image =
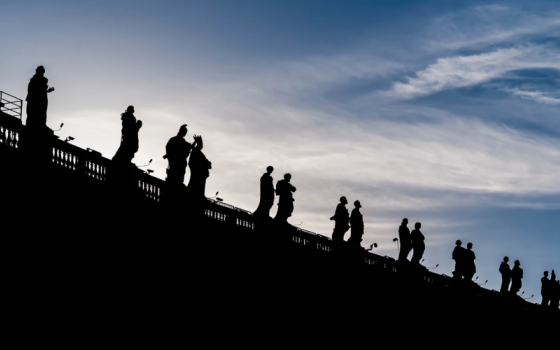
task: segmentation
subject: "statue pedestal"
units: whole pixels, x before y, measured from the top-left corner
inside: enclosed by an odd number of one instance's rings
[[[30,165],[35,169],[37,165],[44,166],[49,166],[52,162],[54,142],[58,139],[50,128],[46,127],[42,128],[29,128],[28,126],[20,136],[19,147],[25,158],[26,165]]]

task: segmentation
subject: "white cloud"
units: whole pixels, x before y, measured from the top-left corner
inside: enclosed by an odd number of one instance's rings
[[[426,46],[432,51],[450,50],[509,42],[519,42],[521,38],[543,33],[556,34],[560,28],[560,13],[552,11],[537,13],[532,10],[500,5],[488,5],[470,8],[457,12],[447,14],[436,19],[429,29],[430,38],[426,40]]]
[[[517,89],[518,88],[510,89],[506,88],[504,90],[522,98],[529,99],[539,103],[555,105],[560,103],[560,99],[548,96],[540,91],[528,91]]]
[[[534,45],[503,49],[499,49],[492,52],[466,56],[460,56],[438,59],[436,63],[430,65],[426,68],[417,72],[415,77],[407,77],[404,83],[398,82],[394,84],[392,89],[384,93],[388,96],[403,98],[409,98],[431,94],[444,90],[476,85],[502,76],[509,71],[523,69],[538,69],[547,68],[560,69],[560,65],[557,60],[558,50],[554,48],[540,45]]]

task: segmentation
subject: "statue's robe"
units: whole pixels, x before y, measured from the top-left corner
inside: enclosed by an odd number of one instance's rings
[[[358,208],[353,208],[350,218],[351,231],[351,235],[348,242],[354,245],[360,245],[364,231],[364,227],[363,216]]]
[[[205,189],[206,181],[209,176],[209,171],[211,168],[211,163],[202,152],[200,147],[195,147],[192,151],[188,164],[190,171],[190,178],[188,186],[189,194],[193,199],[198,200],[205,199]]]
[[[112,159],[113,161],[125,164],[131,163],[132,160],[139,147],[139,142],[138,135],[139,129],[137,125],[137,121],[135,116],[131,113],[126,112],[121,116],[122,124],[121,139],[121,143],[115,155]]]
[[[192,145],[179,135],[174,137],[170,138],[166,146],[166,154],[168,162],[167,175],[166,182],[180,185],[184,183],[184,178],[186,171],[187,161],[192,149]]]
[[[30,80],[28,87],[28,93],[26,98],[27,104],[26,110],[27,116],[26,125],[31,128],[37,128],[46,127],[48,103],[48,95],[47,91],[48,87],[48,80],[46,77],[35,74]]]
[[[260,216],[267,218],[270,217],[270,211],[274,203],[275,189],[274,191],[273,179],[270,174],[266,173],[261,176],[260,182],[260,199],[259,204],[255,212],[255,215]]]
[[[292,215],[294,208],[294,201],[292,193],[296,190],[294,186],[284,179],[277,182],[276,191],[276,195],[279,196],[278,210],[275,219],[282,221],[286,221]]]
[[[335,226],[332,237],[333,241],[339,242],[344,240],[344,234],[348,231],[349,227],[349,213],[344,203],[338,203],[333,219],[335,222]]]
[[[411,241],[410,232],[409,228],[406,226],[401,224],[401,226],[399,226],[399,234],[400,248],[398,260],[401,261],[408,261],[407,257],[412,249],[412,245]]]
[[[413,256],[412,257],[411,262],[415,264],[420,264],[423,254],[425,250],[425,241],[424,243],[425,238],[424,236],[419,229],[414,229],[411,233],[411,240],[413,252]]]
[[[523,270],[518,266],[514,266],[511,272],[511,277],[512,281],[510,291],[511,293],[516,294],[519,292],[522,286]]]

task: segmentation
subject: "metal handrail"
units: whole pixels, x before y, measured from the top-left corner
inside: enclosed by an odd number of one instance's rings
[[[0,90],[0,111],[11,116],[15,117],[19,117],[20,121],[22,118],[22,109],[23,101],[20,99],[14,96]]]

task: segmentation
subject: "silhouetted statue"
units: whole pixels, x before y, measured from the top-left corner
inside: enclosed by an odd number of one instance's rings
[[[550,281],[548,277],[548,271],[544,271],[544,275],[541,279],[541,291],[542,301],[541,305],[544,306],[548,306],[550,301]]]
[[[275,219],[281,222],[287,222],[287,219],[292,215],[294,208],[294,203],[293,193],[297,189],[290,183],[291,179],[291,174],[288,173],[284,175],[284,179],[277,182],[276,189],[276,195],[279,196],[278,210]]]
[[[507,293],[509,289],[509,287],[511,280],[511,270],[509,265],[508,263],[509,259],[506,255],[506,257],[504,257],[503,261],[500,265],[499,272],[501,273],[502,277],[502,282],[500,292],[503,293]]]
[[[556,279],[556,283],[554,292],[553,297],[551,300],[551,307],[553,307],[557,309],[560,307],[560,281]]]
[[[274,170],[273,166],[268,166],[266,170],[267,172],[262,175],[260,181],[260,201],[258,206],[254,213],[255,217],[256,216],[267,218],[271,217],[270,216],[270,211],[274,203],[275,191],[273,181],[271,174]]]
[[[167,176],[166,181],[172,185],[184,185],[184,180],[187,164],[187,158],[189,157],[192,147],[192,145],[184,139],[188,131],[186,124],[181,126],[176,136],[170,138],[166,146],[166,154],[163,158],[168,160]]]
[[[520,267],[520,263],[518,259],[514,262],[514,266],[511,272],[511,277],[512,281],[511,284],[510,293],[517,295],[517,294],[520,290],[522,286],[523,271]]]
[[[464,275],[465,279],[471,281],[474,276],[476,272],[476,266],[475,261],[476,257],[474,251],[472,251],[473,244],[468,242],[467,249],[465,252],[465,263],[464,268],[465,266]]]
[[[43,66],[37,67],[35,75],[30,80],[28,87],[28,93],[26,98],[27,104],[26,112],[27,116],[26,124],[28,127],[37,129],[46,127],[48,103],[48,99],[47,94],[55,90],[54,87],[49,88],[48,83],[48,79],[44,76],[45,70]]]
[[[203,144],[202,137],[194,135],[194,140],[195,138],[191,155],[188,164],[190,171],[190,180],[188,186],[189,194],[194,200],[205,199],[205,189],[206,181],[209,176],[209,171],[211,168],[211,163],[202,152]]]
[[[458,279],[462,279],[465,275],[465,264],[466,258],[465,260],[466,253],[465,255],[465,250],[462,246],[462,242],[459,240],[456,241],[456,246],[453,251],[452,254],[452,259],[455,260],[455,270],[453,273],[454,278]]]
[[[123,164],[130,164],[139,148],[139,131],[142,126],[142,122],[139,120],[137,121],[134,115],[134,106],[129,106],[125,112],[121,114],[122,126],[121,139],[121,143],[115,155],[112,159],[115,162]]]
[[[354,203],[354,208],[351,213],[350,220],[351,231],[351,235],[347,243],[357,246],[361,246],[362,239],[364,232],[364,227],[363,216],[360,211],[361,204],[357,199]]]
[[[412,255],[411,263],[419,265],[425,250],[425,241],[424,243],[425,238],[420,230],[421,226],[420,222],[415,223],[415,229],[411,233],[411,240],[413,252],[413,257]]]
[[[345,205],[349,203],[344,196],[340,198],[340,202],[337,206],[335,211],[335,215],[330,218],[331,221],[335,220],[335,226],[333,231],[332,240],[335,242],[340,242],[344,241],[344,236],[350,227],[349,226],[349,213]]]
[[[411,236],[409,228],[407,227],[408,223],[408,219],[404,218],[399,228],[399,232],[400,248],[398,260],[401,261],[408,261],[408,255],[412,249]]]
[[[551,279],[549,283],[550,306],[551,308],[558,309],[560,305],[560,281],[556,280],[556,276],[554,270],[552,270]]]

